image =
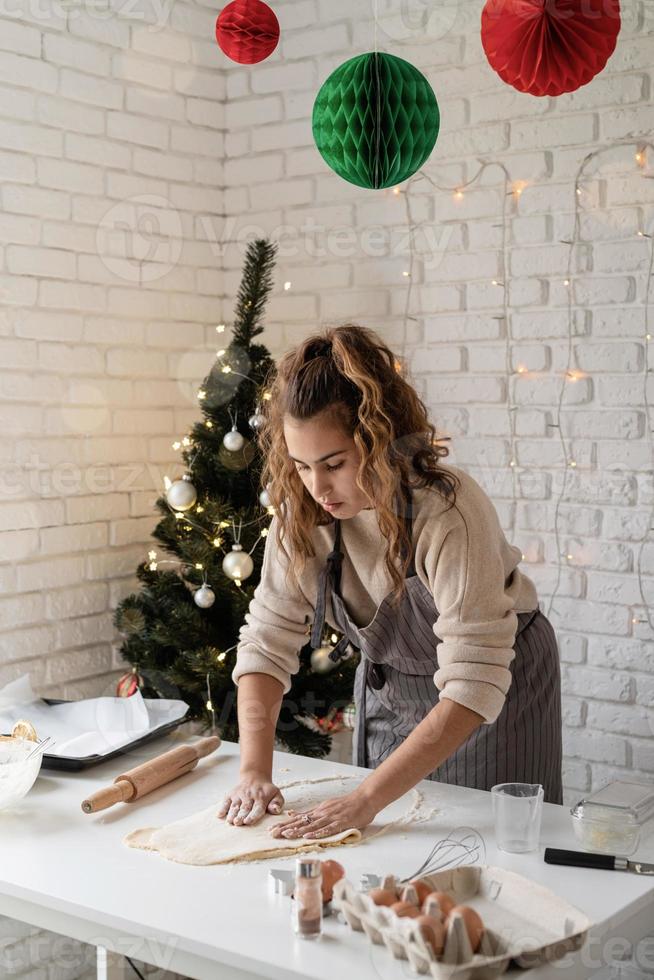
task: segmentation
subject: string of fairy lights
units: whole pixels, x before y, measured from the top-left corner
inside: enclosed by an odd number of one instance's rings
[[[519,363],[514,368],[512,353],[514,341],[509,304],[507,246],[508,236],[507,203],[512,197],[515,203],[530,185],[528,181],[512,179],[504,164],[497,161],[482,161],[479,170],[469,181],[452,186],[442,186],[424,171],[419,171],[407,182],[406,189],[395,187],[389,192],[397,197],[404,196],[408,228],[409,254],[408,268],[402,274],[408,281],[405,297],[402,352],[400,356],[405,357],[409,320],[418,320],[411,313],[411,300],[417,257],[415,242],[416,233],[429,219],[415,220],[411,211],[411,196],[417,181],[426,180],[434,190],[452,195],[455,201],[462,201],[469,187],[476,183],[488,167],[498,166],[503,172],[502,241],[500,253],[502,258],[501,278],[491,280],[492,285],[502,288],[502,315],[494,318],[504,321],[507,377],[506,404],[509,420],[508,426],[511,450],[509,463],[513,476],[512,483],[511,534],[514,530],[517,500],[516,486],[518,474],[525,467],[519,467],[515,448],[518,405],[514,404],[513,391],[515,381],[521,377],[536,379],[540,374]],[[559,522],[560,509],[565,497],[568,475],[579,465],[569,448],[572,438],[567,439],[563,432],[564,404],[568,385],[591,376],[578,367],[573,341],[575,312],[573,268],[576,247],[582,243],[580,217],[583,204],[583,178],[589,163],[619,146],[636,147],[635,162],[643,179],[654,179],[654,174],[645,173],[648,150],[654,150],[654,145],[648,142],[626,139],[605,144],[586,155],[578,168],[574,183],[574,215],[572,236],[559,242],[568,246],[567,272],[563,284],[567,291],[567,323],[568,363],[563,373],[554,419],[547,427],[558,430],[564,463],[563,475],[555,505],[554,520],[557,560],[557,576],[547,610],[549,616],[560,585],[564,559],[570,566],[583,567],[583,554],[575,554],[562,549]],[[654,427],[648,390],[648,378],[654,369],[650,365],[651,336],[649,314],[654,254],[654,239],[641,222],[636,236],[649,242],[649,259],[643,300],[645,353],[643,375],[643,401],[651,462],[650,474],[654,472]],[[640,540],[635,564],[639,590],[643,608],[632,615],[632,625],[647,623],[654,633],[654,625],[645,591],[643,564],[644,548],[654,528],[654,495],[653,491],[651,512],[644,532]],[[531,561],[523,552],[522,560]]]
[[[245,523],[239,518],[238,531],[234,517],[231,518],[233,544],[231,553],[225,552],[224,540],[219,531],[230,526],[230,521],[226,520],[208,522],[218,528],[218,532],[209,532],[206,527],[192,519],[189,513],[202,514],[205,510],[205,504],[198,502],[195,489],[190,483],[194,461],[198,450],[189,434],[171,443],[175,451],[187,452],[185,472],[181,480],[172,481],[168,475],[164,476],[164,500],[176,519],[185,530],[196,531],[224,554],[223,568],[236,587],[242,589],[242,578],[246,578],[251,572],[251,557],[261,541],[268,536],[270,524],[261,528],[261,517]],[[153,548],[148,553],[147,567],[154,573],[161,566],[175,566],[182,576],[186,570],[203,571],[203,585],[193,593],[195,602],[201,609],[210,608],[215,598],[208,581],[206,565],[202,562],[186,562],[180,559],[161,559]],[[225,563],[236,549],[241,549],[240,540],[243,527],[248,527],[259,525],[259,534],[247,555],[250,560],[249,570],[241,576],[226,568]],[[252,383],[253,379],[239,371],[226,360],[228,353],[227,349],[219,349],[216,353],[216,361],[222,361],[221,373],[234,375]],[[210,670],[206,674],[207,697],[205,705],[211,719],[211,730],[216,728],[215,708],[212,703]],[[237,432],[236,416],[228,409],[233,424],[231,432],[226,433],[223,442],[226,448],[237,450],[243,448],[244,440],[240,433],[238,443],[229,444],[229,436]],[[268,516],[272,519],[276,512],[265,489],[259,496],[259,500]],[[216,660],[219,664],[224,663],[228,654],[237,649],[238,643],[217,653]],[[201,387],[197,392],[198,403],[202,408],[207,392]],[[262,418],[256,414],[250,420],[250,425],[256,430]],[[209,430],[213,428],[213,420],[206,418],[204,424]],[[222,334],[225,330],[225,323],[216,326],[216,332]],[[270,400],[271,394],[264,390],[262,400]],[[330,638],[332,643],[337,642],[338,637],[333,633]],[[291,283],[287,281],[284,285],[285,290],[290,289]],[[260,402],[256,407],[259,413]],[[176,499],[180,502],[175,506]]]
[[[528,181],[512,179],[508,169],[501,161],[481,161],[479,169],[470,180],[451,186],[441,185],[422,169],[408,180],[405,189],[396,186],[389,191],[393,196],[404,197],[409,245],[408,268],[401,273],[407,281],[403,322],[403,339],[396,369],[401,371],[406,359],[407,329],[408,321],[418,319],[411,314],[411,298],[418,256],[415,244],[416,232],[429,220],[417,221],[411,211],[412,194],[417,183],[424,180],[437,192],[451,194],[456,201],[462,201],[467,191],[480,180],[487,169],[498,166],[502,174],[501,255],[500,278],[491,280],[491,285],[501,289],[502,314],[492,317],[504,324],[505,354],[507,381],[505,401],[508,419],[512,497],[511,534],[515,527],[519,474],[526,469],[518,465],[516,447],[516,417],[519,407],[514,401],[515,381],[520,378],[536,379],[541,375],[522,363],[513,364],[514,343],[509,296],[508,237],[508,204],[512,199],[515,204],[530,185]],[[557,578],[546,609],[549,616],[561,582],[564,558],[568,565],[581,566],[584,557],[562,550],[559,521],[561,505],[564,501],[569,473],[577,469],[577,462],[569,449],[572,440],[563,431],[564,406],[568,385],[590,376],[578,367],[573,339],[575,312],[573,268],[576,248],[582,242],[580,217],[582,212],[584,175],[590,162],[615,149],[617,145],[636,146],[635,161],[642,177],[652,179],[645,171],[648,151],[654,151],[654,143],[625,140],[605,144],[584,156],[575,176],[573,229],[570,237],[559,241],[568,246],[567,272],[563,284],[567,291],[567,334],[568,356],[553,420],[546,425],[558,431],[564,465],[554,512],[554,528],[557,558]],[[654,473],[654,427],[648,390],[648,378],[654,369],[650,365],[651,336],[649,322],[649,312],[654,255],[654,238],[641,223],[637,236],[649,242],[649,260],[643,301],[645,354],[643,376],[643,400],[650,454]],[[654,525],[654,491],[646,529],[638,543],[636,571],[643,608],[632,616],[632,625],[647,623],[654,633],[654,625],[645,591],[643,567],[643,552]],[[193,521],[186,512],[177,511],[174,516],[207,537],[216,548],[222,548],[223,540],[219,533],[209,537],[205,528]],[[158,559],[156,551],[149,551],[148,558],[151,571],[163,564],[174,564],[181,568],[192,566],[180,561]],[[172,443],[175,451],[191,448],[192,441],[188,435]],[[207,706],[215,726],[215,715],[211,699],[210,676],[207,672]],[[217,661],[224,662],[227,654],[236,649],[237,644],[217,654]],[[263,527],[249,555],[267,535],[269,528]],[[240,374],[228,363],[224,363],[222,372]],[[233,540],[239,542],[241,523],[238,532],[232,519]],[[200,405],[205,400],[206,392],[201,388],[197,394]],[[284,291],[290,291],[293,283],[287,279],[283,285]],[[225,349],[217,351],[216,359],[225,359]],[[219,529],[229,527],[229,521],[220,521]],[[201,563],[194,563],[193,569],[205,571]],[[266,509],[270,516],[274,516],[274,508],[270,505]],[[223,333],[225,324],[216,326],[217,333]],[[208,418],[204,424],[211,429],[214,424]],[[202,513],[203,505],[197,504],[196,513]],[[167,490],[171,482],[166,476],[165,483]],[[245,527],[261,522],[257,518]],[[235,585],[240,588],[242,583],[236,578]],[[522,560],[531,561],[523,552]]]

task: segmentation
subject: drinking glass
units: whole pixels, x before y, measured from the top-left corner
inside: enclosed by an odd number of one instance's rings
[[[496,841],[499,848],[505,852],[519,853],[537,850],[539,844],[543,797],[543,788],[541,784],[516,783],[495,784],[491,789],[495,826]]]

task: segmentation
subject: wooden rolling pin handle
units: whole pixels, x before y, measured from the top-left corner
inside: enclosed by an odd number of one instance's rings
[[[209,736],[190,746],[196,751],[198,760],[210,754],[220,746],[222,740],[217,736]]]
[[[130,782],[123,780],[119,780],[112,785],[104,788],[98,791],[83,801],[81,805],[83,812],[90,813],[105,809],[118,802],[127,802],[135,795],[135,788]]]
[[[220,746],[222,740],[217,736],[211,736],[191,745],[182,745],[115,777],[114,784],[97,791],[82,802],[82,809],[86,814],[107,808],[118,802],[132,802],[159,787],[193,770],[200,759],[208,755]]]

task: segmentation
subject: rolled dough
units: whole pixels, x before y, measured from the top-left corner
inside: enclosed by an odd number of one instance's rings
[[[415,789],[382,811],[371,824],[362,831],[353,827],[329,837],[315,840],[274,838],[269,833],[270,828],[281,821],[290,808],[301,812],[323,801],[351,790],[345,781],[361,777],[337,776],[310,780],[297,780],[276,784],[283,792],[285,804],[281,814],[267,814],[257,824],[250,826],[236,826],[217,816],[220,804],[216,803],[192,815],[175,821],[160,828],[148,827],[133,830],[123,838],[123,843],[130,847],[156,851],[169,860],[192,865],[206,865],[256,861],[273,857],[281,858],[302,852],[361,843],[409,823],[421,822],[426,818],[422,811],[422,794]]]

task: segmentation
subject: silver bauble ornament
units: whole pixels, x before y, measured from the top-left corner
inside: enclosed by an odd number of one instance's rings
[[[258,412],[255,412],[248,420],[250,427],[256,432],[260,430],[265,422],[265,416]]]
[[[259,494],[259,501],[261,505],[265,508],[272,506],[272,502],[267,487]]]
[[[174,481],[166,491],[165,495],[168,503],[174,510],[183,512],[192,508],[197,500],[197,492],[191,480],[190,476],[186,475],[181,479]]]
[[[242,449],[245,443],[245,439],[234,424],[232,429],[225,434],[223,438],[223,444],[228,451],[233,452],[237,452]]]
[[[242,581],[247,578],[252,574],[254,568],[254,564],[249,554],[243,551],[241,543],[235,543],[232,547],[232,551],[227,554],[223,560],[222,565],[223,570],[230,579]]]
[[[342,719],[344,728],[352,730],[356,727],[356,707],[355,703],[351,703],[344,708]]]
[[[328,645],[313,650],[311,657],[311,667],[314,672],[321,673],[328,673],[337,665],[328,657],[334,648]]]
[[[210,608],[214,604],[216,596],[212,588],[208,585],[204,583],[194,594],[194,599],[195,603],[199,608],[206,609]]]

